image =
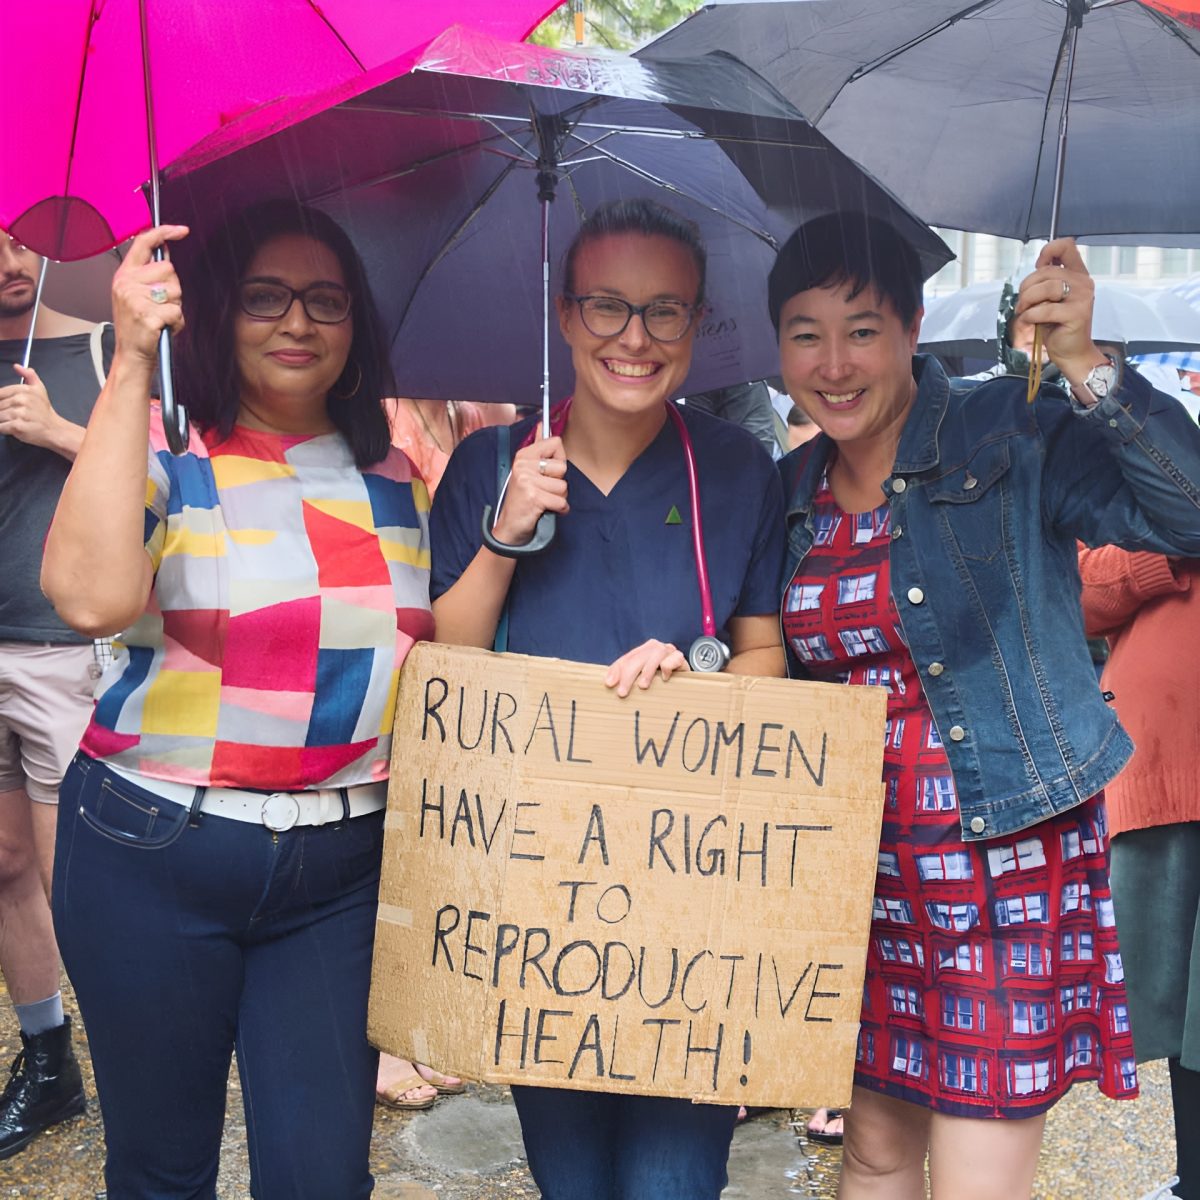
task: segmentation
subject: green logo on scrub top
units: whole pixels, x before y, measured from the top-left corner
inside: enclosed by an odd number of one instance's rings
[[[665,519],[665,525],[682,525],[682,518],[676,505],[672,505]]]

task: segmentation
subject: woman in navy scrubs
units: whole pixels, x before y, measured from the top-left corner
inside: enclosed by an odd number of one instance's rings
[[[586,220],[565,258],[565,292],[556,300],[560,329],[573,354],[574,397],[554,409],[550,438],[542,438],[535,419],[512,428],[512,475],[492,528],[495,539],[511,545],[528,544],[543,512],[558,513],[557,536],[543,553],[515,560],[483,546],[480,525],[483,507],[496,503],[498,430],[486,428],[467,439],[452,456],[431,515],[432,594],[438,641],[491,648],[504,610],[508,619],[507,648],[515,652],[611,665],[605,681],[623,697],[688,667],[687,651],[705,630],[692,527],[692,494],[699,500],[714,630],[731,652],[726,671],[781,676],[785,670],[777,615],[783,548],[782,491],[769,457],[751,434],[722,420],[683,407],[680,427],[670,405],[688,373],[697,320],[704,306],[705,253],[694,225],[651,201],[607,205]],[[530,1168],[546,1200],[716,1200],[726,1181],[726,1162],[737,1109],[682,1100],[514,1086]],[[689,489],[689,458],[695,469],[698,487]]]

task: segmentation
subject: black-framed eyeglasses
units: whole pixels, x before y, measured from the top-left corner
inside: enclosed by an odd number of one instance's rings
[[[689,330],[702,307],[675,300],[657,300],[638,306],[616,297],[601,295],[582,295],[566,294],[565,299],[577,303],[584,327],[594,336],[602,338],[616,337],[623,333],[633,316],[639,316],[648,335],[658,342],[669,343],[681,340]]]
[[[352,297],[348,290],[339,284],[328,282],[315,282],[299,292],[276,280],[248,279],[238,284],[238,301],[242,311],[252,318],[265,320],[282,318],[290,309],[294,302],[299,299],[309,319],[318,324],[339,324],[348,317],[352,304]]]

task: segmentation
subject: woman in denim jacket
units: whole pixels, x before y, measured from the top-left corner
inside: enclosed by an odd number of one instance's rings
[[[1072,240],[1051,242],[1022,286],[1017,312],[1042,328],[1047,352],[1072,389],[1043,388],[1030,405],[1024,380],[950,381],[934,358],[915,354],[921,315],[921,274],[915,254],[891,227],[854,213],[807,222],[784,246],[771,273],[768,302],[780,337],[782,376],[793,399],[824,433],[782,461],[790,545],[781,619],[793,675],[889,687],[884,816],[852,1112],[847,1115],[842,1200],[923,1198],[926,1152],[934,1200],[1019,1200],[1030,1195],[1046,1112],[1074,1081],[1095,1078],[1106,1095],[1133,1096],[1137,1085],[1107,873],[1108,840],[1101,790],[1127,760],[1132,746],[1097,687],[1082,627],[1075,540],[1183,555],[1200,555],[1200,432],[1179,405],[1127,370],[1122,378],[1090,338],[1093,284]]]

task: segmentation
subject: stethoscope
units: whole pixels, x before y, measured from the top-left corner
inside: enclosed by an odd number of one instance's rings
[[[731,658],[730,647],[717,637],[714,609],[704,544],[697,469],[693,444],[687,427],[675,404],[667,400],[665,408],[678,433],[684,454],[692,519],[692,537],[701,609],[702,634],[693,641],[687,653],[688,666],[694,671],[711,673],[723,670]],[[543,550],[549,542],[537,536],[529,546],[511,547],[491,537],[491,508],[485,511],[483,534],[485,542],[494,552],[515,558]],[[562,436],[573,399],[569,396],[550,410],[549,436]],[[541,428],[536,424],[523,441],[520,448],[532,444]],[[510,469],[494,510],[498,513],[503,503],[511,473]]]

